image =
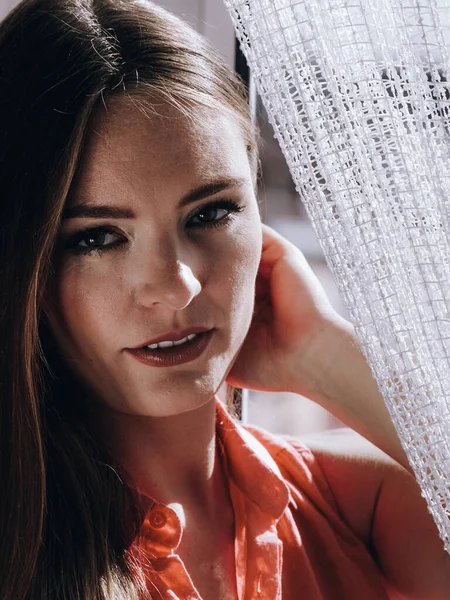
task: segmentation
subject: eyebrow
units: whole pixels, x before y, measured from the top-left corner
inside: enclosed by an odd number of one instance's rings
[[[135,218],[135,213],[130,209],[113,206],[93,204],[88,202],[80,202],[63,210],[62,219],[77,218],[93,218],[99,219],[103,218],[120,219],[131,219]],[[210,196],[233,187],[242,187],[248,184],[248,180],[243,177],[225,177],[204,184],[192,190],[182,197],[177,208],[181,208],[196,201]]]

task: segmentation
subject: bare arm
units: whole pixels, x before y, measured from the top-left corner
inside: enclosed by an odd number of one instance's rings
[[[342,515],[350,527],[365,544],[393,590],[395,600],[450,600],[450,556],[444,549],[435,524],[420,493],[420,488],[413,476],[378,448],[350,429],[342,429],[304,438],[300,440],[313,451],[329,483]]]
[[[328,410],[344,423],[367,439],[410,472],[412,471],[375,380],[356,339],[353,326],[343,318],[337,317],[332,320],[322,320],[322,324],[315,332],[302,356],[302,363],[297,371],[301,374],[293,391],[310,398]],[[305,390],[303,378],[308,373],[308,386]]]

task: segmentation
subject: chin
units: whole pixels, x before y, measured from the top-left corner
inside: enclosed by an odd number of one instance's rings
[[[146,393],[130,398],[128,393],[128,399],[125,405],[118,406],[118,411],[129,415],[145,417],[167,417],[174,416],[198,409],[210,402],[215,400],[215,396],[220,385],[211,388],[207,387],[199,390],[197,385],[192,390],[181,393],[174,391],[161,392],[156,396]]]

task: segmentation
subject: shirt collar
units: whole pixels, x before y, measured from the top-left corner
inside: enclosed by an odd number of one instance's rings
[[[290,496],[288,487],[284,481],[278,466],[267,450],[257,439],[229,414],[216,395],[216,433],[223,460],[230,476],[240,491],[267,513],[277,522],[288,505]]]
[[[231,479],[241,493],[267,515],[274,525],[285,511],[290,499],[289,490],[274,459],[259,441],[227,412],[216,395],[216,441],[218,454],[226,471],[227,477]],[[182,533],[182,526],[177,514],[173,509],[147,496],[142,496],[148,508],[138,537],[140,545],[148,557],[154,560],[163,559],[173,553],[179,545]]]

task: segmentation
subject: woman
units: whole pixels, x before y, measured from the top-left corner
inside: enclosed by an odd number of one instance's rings
[[[256,198],[257,146],[241,85],[200,35],[159,7],[141,0],[24,0],[0,27],[1,179],[1,474],[2,478],[0,584],[2,600],[155,598],[252,599],[313,599],[450,598],[450,564],[350,325],[335,313],[300,252],[261,222]],[[218,402],[216,392],[225,379],[230,385],[269,390],[288,390],[310,396],[352,427],[356,433],[300,442],[239,425]]]

